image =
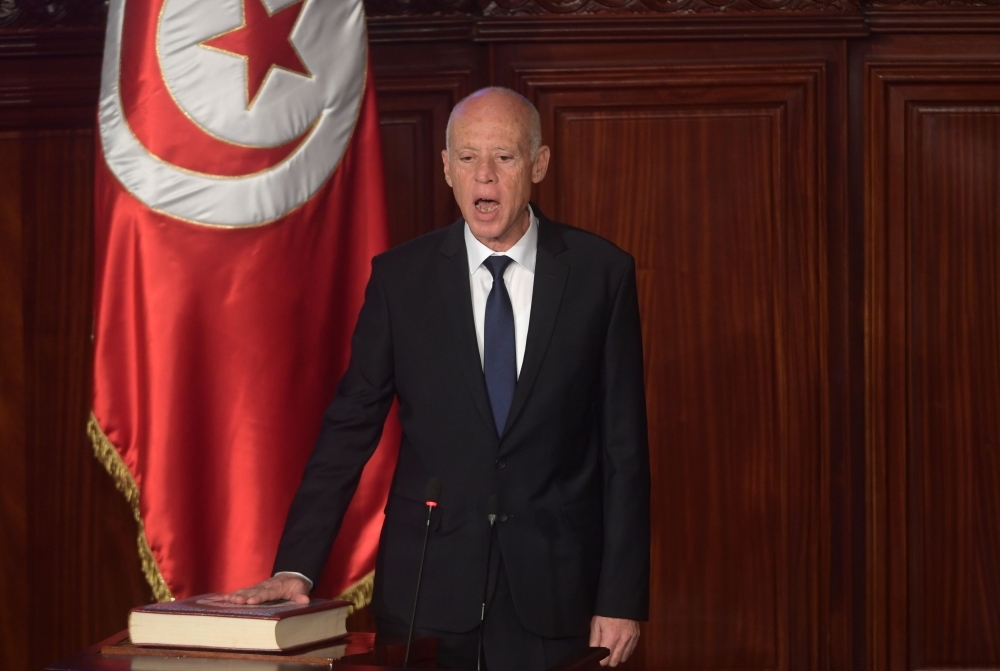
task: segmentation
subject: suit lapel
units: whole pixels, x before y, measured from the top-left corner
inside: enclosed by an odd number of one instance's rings
[[[533,206],[539,222],[537,254],[528,332],[524,356],[511,408],[504,431],[510,428],[525,404],[538,374],[553,331],[570,267],[556,259],[557,255],[566,249],[565,242],[553,223],[538,210],[537,206]]]
[[[454,349],[475,404],[487,425],[492,428],[494,424],[480,358],[473,314],[467,256],[464,238],[464,219],[459,219],[450,229],[439,251],[443,254],[442,262],[438,267],[438,282],[450,325]]]

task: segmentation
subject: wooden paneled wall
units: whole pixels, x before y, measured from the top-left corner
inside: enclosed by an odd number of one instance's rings
[[[413,148],[445,121],[427,90],[441,85],[439,72],[450,69],[450,103],[472,90],[475,79],[514,87],[536,102],[553,156],[549,177],[537,188],[537,201],[547,214],[608,237],[636,256],[643,321],[653,477],[654,567],[651,620],[631,668],[710,669],[796,669],[847,668],[853,663],[854,615],[863,602],[852,590],[862,546],[853,544],[852,524],[864,525],[853,509],[853,468],[849,421],[847,155],[847,53],[842,40],[708,43],[524,43],[465,46],[420,44],[421,59],[403,57],[415,45],[379,44],[373,50],[377,81],[408,81],[415,93],[386,92],[393,109],[384,122],[386,164],[414,165]],[[423,201],[413,195],[419,174],[389,185],[391,202],[406,222],[447,187],[428,183]],[[455,212],[451,209],[423,219],[425,231],[450,221]],[[411,130],[403,135],[398,127],[403,108]],[[437,166],[438,143],[424,160]],[[485,52],[490,67],[477,70]]]
[[[830,241],[844,235],[844,138],[828,133],[843,124],[846,71],[835,44],[733,42],[724,58],[707,51],[692,59],[692,45],[606,45],[499,48],[495,61],[508,72],[497,78],[534,98],[554,153],[553,174],[539,189],[539,203],[556,217],[604,235],[636,256],[642,312],[652,461],[655,576],[650,621],[639,659],[652,668],[701,669],[814,669],[830,651],[819,633],[831,631],[829,595],[831,551],[840,565],[848,562],[844,543],[832,538],[831,501],[830,470],[842,469],[847,455],[831,456],[829,430],[834,417],[846,418],[843,389],[833,389],[829,370],[846,371],[846,343],[828,338],[829,313],[845,311],[844,276],[831,277],[828,267]]]
[[[4,606],[0,610],[0,668],[33,669],[122,628],[128,607],[146,600],[149,592],[138,570],[135,522],[122,496],[94,458],[84,428],[89,413],[92,261],[92,203],[93,129],[74,130],[0,132],[0,173],[4,178],[0,199],[3,281],[0,292],[3,314],[2,341],[3,411],[0,420],[0,495],[3,501],[0,558],[0,587]]]
[[[868,101],[865,124],[865,238],[868,263],[865,283],[869,394],[867,470],[870,529],[870,630],[872,663],[880,668],[982,668],[1000,665],[1000,415],[1000,42],[994,34],[961,40],[900,38],[878,40],[867,46],[860,74]]]
[[[1000,666],[1000,175],[1000,6],[993,0],[856,3],[845,0],[432,0],[371,0],[370,27],[394,244],[453,221],[459,214],[439,169],[447,114],[461,97],[488,83],[512,87],[536,102],[554,162],[534,197],[548,215],[606,236],[636,256],[642,310],[654,489],[651,617],[630,669],[889,670]],[[0,35],[0,497],[0,667],[35,669],[124,626],[126,608],[149,598],[135,555],[135,527],[125,504],[91,456],[83,428],[88,408],[93,134],[101,35],[89,0],[53,28],[28,5]]]

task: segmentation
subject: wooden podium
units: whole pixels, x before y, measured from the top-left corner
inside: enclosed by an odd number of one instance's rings
[[[327,668],[336,671],[401,671],[404,651],[401,645],[375,646],[373,633],[351,633],[345,641],[347,648],[343,657],[336,660],[321,659],[308,653],[297,655],[279,655],[244,653],[218,653],[208,657],[204,651],[167,650],[159,649],[137,649],[127,643],[127,632],[123,631],[66,660],[47,666],[45,671],[322,671]],[[553,667],[547,671],[601,671],[599,662],[610,654],[606,648],[590,648],[579,655]],[[436,668],[436,639],[418,639],[412,648],[410,668]]]

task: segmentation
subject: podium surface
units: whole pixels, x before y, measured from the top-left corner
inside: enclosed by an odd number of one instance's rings
[[[299,662],[290,656],[287,660],[229,659],[121,654],[103,654],[102,649],[121,642],[124,634],[119,633],[68,659],[46,666],[44,671],[323,671],[328,669],[336,671],[402,671],[402,667],[352,663],[348,661],[337,661],[325,664]],[[548,671],[595,671],[605,668],[598,663],[610,653],[606,648],[592,648],[579,656],[554,667]]]
[[[373,671],[377,669],[388,671],[399,667],[352,663],[346,660],[327,663],[307,662],[290,655],[285,659],[277,659],[275,655],[263,655],[264,659],[253,659],[253,654],[233,653],[232,658],[208,658],[200,656],[186,656],[200,651],[174,651],[157,648],[149,649],[137,654],[131,654],[127,649],[122,653],[121,643],[128,643],[127,632],[122,631],[70,658],[45,667],[45,671],[321,671],[334,668],[345,671]],[[360,649],[370,649],[374,643],[374,633],[353,633],[348,635],[361,645],[350,646]],[[421,664],[425,669],[428,664]]]

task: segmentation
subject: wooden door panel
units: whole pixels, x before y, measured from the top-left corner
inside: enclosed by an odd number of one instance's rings
[[[913,126],[907,141],[914,161],[910,199],[911,261],[910,372],[910,452],[912,460],[910,505],[917,521],[909,552],[913,575],[911,612],[922,627],[912,633],[921,660],[928,666],[963,664],[982,666],[1000,664],[1000,575],[996,563],[1000,553],[1000,323],[1000,94],[999,86],[995,105],[963,105],[959,108],[912,105],[908,117]],[[935,636],[920,635],[929,629]]]
[[[869,349],[874,404],[869,414],[873,582],[871,619],[873,639],[888,669],[992,667],[1000,663],[1000,570],[1000,352],[1000,66],[992,63],[871,64],[866,74],[871,98],[868,238],[871,249],[868,317],[873,326]]]
[[[825,624],[829,514],[828,376],[824,351],[827,305],[825,184],[826,146],[822,116],[825,71],[821,64],[786,64],[776,67],[676,66],[643,71],[520,67],[519,81],[541,110],[544,131],[553,146],[553,173],[538,189],[541,206],[555,217],[608,237],[636,256],[643,326],[653,482],[652,611],[637,666],[670,669],[815,669],[821,652],[815,635]]]
[[[630,112],[620,119],[606,113],[595,119],[583,114],[561,119],[562,164],[589,165],[597,175],[627,167],[617,188],[591,189],[589,183],[563,182],[560,216],[586,226],[636,253],[643,319],[653,479],[653,508],[658,519],[653,549],[655,612],[664,618],[660,647],[672,665],[690,668],[777,668],[779,619],[778,592],[786,572],[785,497],[781,495],[782,465],[775,392],[776,371],[773,291],[776,271],[771,226],[775,188],[773,169],[774,117],[750,111],[714,114],[707,110],[696,116]],[[735,173],[751,174],[755,183],[713,199],[708,185],[733,178]],[[746,151],[733,161],[712,165],[701,156],[734,141]],[[623,167],[613,145],[619,145],[635,163]],[[685,169],[665,185],[668,167]],[[689,172],[696,161],[702,169]]]

